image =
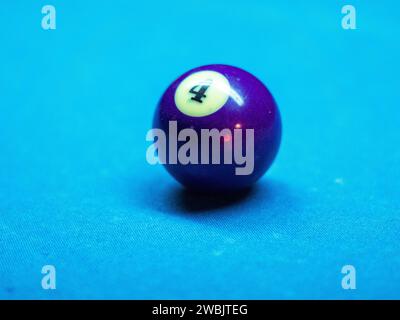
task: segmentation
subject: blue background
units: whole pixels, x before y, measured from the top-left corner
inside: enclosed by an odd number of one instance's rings
[[[191,298],[258,299],[341,298],[400,298],[400,191],[399,20],[400,5],[395,1],[350,1],[357,9],[357,30],[342,30],[341,23],[343,1],[141,1],[50,1],[57,8],[57,30],[47,32],[41,28],[41,8],[47,1],[9,1],[2,1],[0,12],[0,298],[59,298],[186,299]],[[168,84],[188,69],[210,63],[231,64],[248,70],[264,81],[273,93],[280,107],[284,129],[281,149],[273,167],[248,196],[241,199],[202,197],[185,192],[162,168],[147,165],[145,133],[150,129],[155,105]],[[357,290],[346,291],[341,288],[341,267],[347,264],[355,265],[357,272]],[[41,267],[49,263],[57,268],[57,290],[41,289]]]

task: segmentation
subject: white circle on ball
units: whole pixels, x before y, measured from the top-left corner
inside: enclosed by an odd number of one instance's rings
[[[215,71],[200,71],[190,75],[183,80],[176,89],[174,98],[177,108],[183,113],[189,116],[196,117],[203,117],[214,113],[224,106],[230,95],[231,88],[228,79],[220,73]]]

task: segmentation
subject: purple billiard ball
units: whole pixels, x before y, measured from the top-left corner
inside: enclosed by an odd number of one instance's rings
[[[273,162],[279,149],[281,138],[281,118],[276,102],[266,86],[253,75],[237,67],[216,64],[199,67],[186,72],[171,84],[160,99],[153,120],[153,128],[158,130],[156,135],[158,158],[174,178],[189,189],[212,192],[241,190],[250,187],[267,171]],[[165,133],[164,137],[158,135],[161,131]]]

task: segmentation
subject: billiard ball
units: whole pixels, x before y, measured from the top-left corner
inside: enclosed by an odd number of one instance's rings
[[[162,130],[165,134],[165,141],[168,146],[163,149],[164,154],[160,155],[160,148],[157,152],[168,172],[178,181],[189,189],[212,192],[241,190],[250,187],[268,170],[275,158],[279,148],[281,139],[281,118],[276,102],[268,89],[258,78],[239,68],[227,65],[214,64],[198,67],[183,74],[170,85],[162,96],[156,109],[153,121],[153,128]]]

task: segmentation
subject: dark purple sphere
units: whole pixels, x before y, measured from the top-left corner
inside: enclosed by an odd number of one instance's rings
[[[178,159],[177,164],[170,164],[171,155],[167,147],[165,168],[175,179],[188,188],[200,191],[236,191],[250,187],[266,172],[273,162],[280,146],[281,136],[281,120],[279,111],[274,99],[265,85],[253,75],[239,68],[217,64],[199,67],[191,70],[181,76],[170,85],[161,98],[154,115],[153,128],[162,129],[166,134],[167,142],[171,143],[169,136],[170,122],[176,123],[178,135],[183,129],[193,129],[198,135],[198,165],[194,161],[183,165]],[[220,150],[220,163],[212,163],[213,150],[209,139],[209,153],[208,164],[201,160],[202,154],[206,154],[200,145],[205,143],[201,138],[202,129],[216,129],[223,133],[218,142]],[[253,145],[246,140],[246,129],[252,129],[254,136],[253,160],[238,162],[233,149],[242,144],[241,154],[246,156],[246,146]],[[224,149],[232,149],[232,163],[224,160]],[[238,174],[237,168],[246,166],[248,172]],[[188,140],[177,142],[178,151]],[[236,132],[242,132],[242,141],[236,136]],[[252,156],[251,147],[247,153],[248,160]],[[227,133],[222,129],[229,129],[232,134]],[[191,153],[194,149],[190,149],[186,154]],[[251,161],[254,169],[251,170]]]

